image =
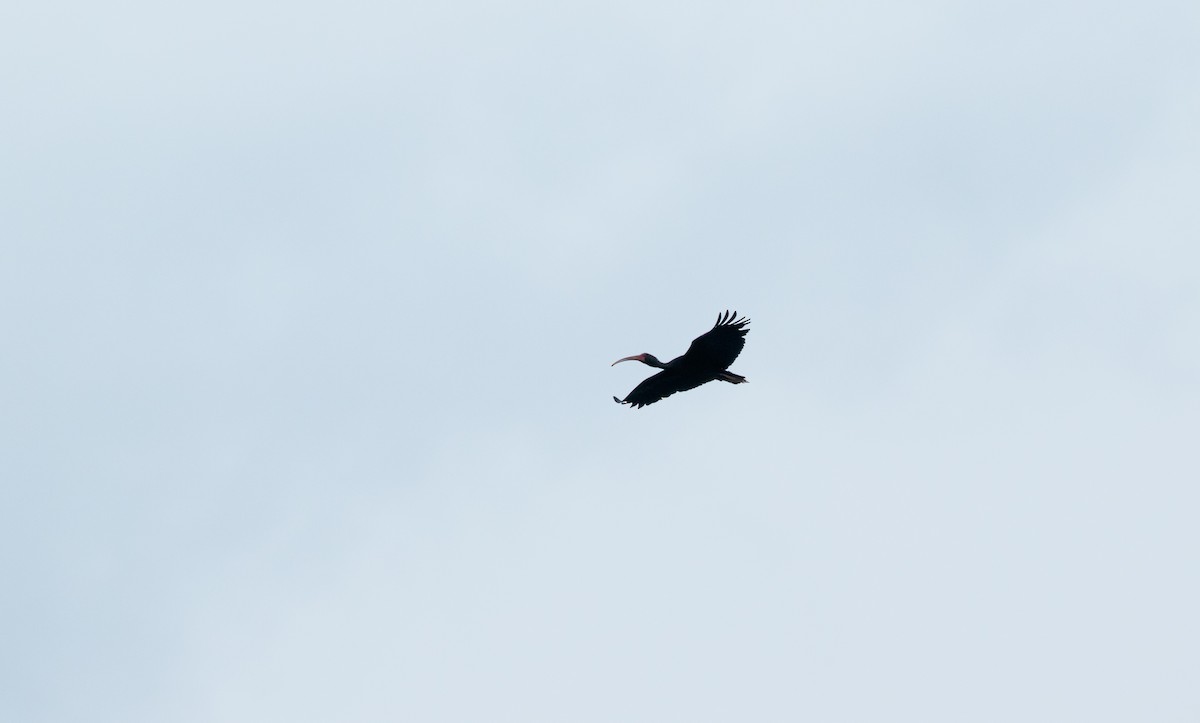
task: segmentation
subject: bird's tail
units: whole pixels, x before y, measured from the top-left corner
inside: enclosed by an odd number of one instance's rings
[[[717,378],[722,381],[728,382],[734,384],[748,383],[748,381],[745,377],[728,371],[723,371]]]

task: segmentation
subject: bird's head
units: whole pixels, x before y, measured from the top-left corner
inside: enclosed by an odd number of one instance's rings
[[[650,366],[660,368],[664,366],[653,354],[644,353],[623,358],[616,361],[610,366],[626,361],[638,361]]]

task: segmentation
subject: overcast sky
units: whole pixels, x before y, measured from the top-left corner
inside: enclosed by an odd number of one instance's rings
[[[47,2],[9,3],[0,19],[0,720],[39,722],[728,722],[1197,721],[1200,708],[1200,7],[1195,2],[602,2]],[[728,308],[754,320],[736,370],[750,385],[711,384],[637,411],[613,404],[651,371],[612,360],[645,351],[671,359]]]

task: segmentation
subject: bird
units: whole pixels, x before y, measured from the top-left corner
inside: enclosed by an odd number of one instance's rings
[[[613,397],[615,402],[637,408],[652,404],[676,393],[693,389],[711,381],[719,380],[735,384],[747,383],[747,378],[727,370],[744,348],[749,319],[737,317],[737,312],[725,311],[719,315],[713,328],[695,339],[683,355],[664,363],[651,354],[645,353],[619,359],[610,366],[627,361],[636,361],[663,370],[641,382],[623,400]]]

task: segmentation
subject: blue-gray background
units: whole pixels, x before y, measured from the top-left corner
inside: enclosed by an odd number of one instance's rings
[[[0,13],[0,395],[0,719],[15,721],[1195,721],[1200,714],[1200,500],[1196,440],[1200,416],[1200,10],[1194,2],[596,2],[47,2],[9,3]],[[751,385],[711,385],[636,412],[612,404],[650,371],[612,360],[638,352],[677,355],[727,307],[754,319],[738,370]]]

